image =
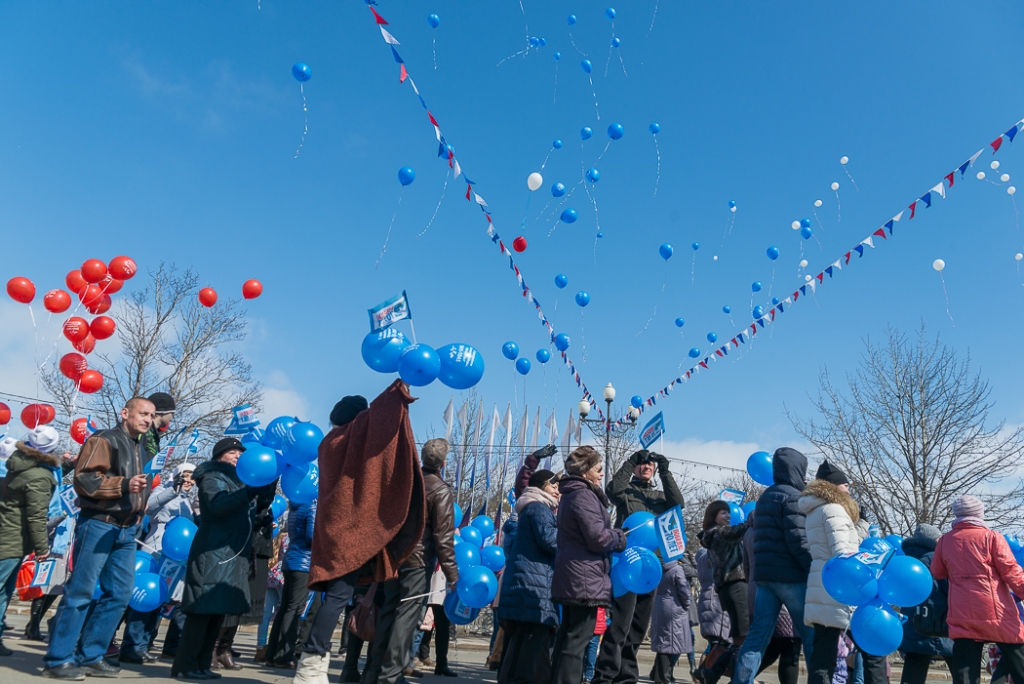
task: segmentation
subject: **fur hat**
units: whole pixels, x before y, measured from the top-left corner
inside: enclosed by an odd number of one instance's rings
[[[816,474],[816,479],[828,481],[832,484],[837,485],[849,484],[849,480],[844,472],[830,463],[826,460],[818,468]]]
[[[450,449],[450,443],[445,438],[436,438],[427,441],[421,449],[421,458],[423,467],[434,470],[439,470],[444,467],[447,455]]]
[[[959,518],[964,517],[971,517],[978,518],[983,520],[985,515],[985,508],[983,502],[977,497],[970,495],[963,495],[954,500],[952,504],[952,511],[954,516]]]
[[[598,465],[602,462],[602,456],[596,449],[587,445],[579,447],[566,456],[564,460],[565,470],[567,474],[580,476]]]
[[[329,420],[332,425],[338,427],[343,426],[350,422],[362,411],[368,409],[368,402],[363,396],[357,395],[344,396],[345,397],[336,404],[330,414]]]
[[[40,425],[30,431],[25,441],[31,447],[41,452],[49,454],[58,447],[60,439],[59,433],[52,427],[48,425]]]

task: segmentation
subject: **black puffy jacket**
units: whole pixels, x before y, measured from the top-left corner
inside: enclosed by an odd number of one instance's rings
[[[953,641],[948,638],[923,636],[914,628],[914,607],[904,611],[910,618],[903,625],[904,634],[902,642],[898,650],[907,653],[923,654],[946,658],[952,658]],[[936,540],[916,535],[904,539],[902,545],[905,555],[918,559],[930,570],[931,561],[937,545]],[[948,580],[933,580],[933,591],[936,586],[948,597]]]
[[[798,501],[804,487],[808,462],[804,455],[792,448],[781,448],[775,451],[773,458],[773,471],[774,483],[759,498],[755,508],[753,545],[755,557],[753,582],[806,584],[812,560],[805,532],[805,514],[799,510]]]

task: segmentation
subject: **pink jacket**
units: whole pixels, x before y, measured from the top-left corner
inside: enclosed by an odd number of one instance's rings
[[[962,521],[954,526],[953,530],[940,538],[930,566],[934,579],[949,579],[949,607],[947,617],[950,637],[1000,643],[1024,644],[1024,625],[1010,591],[1024,598],[1024,572],[1015,560],[1005,539],[995,531]]]

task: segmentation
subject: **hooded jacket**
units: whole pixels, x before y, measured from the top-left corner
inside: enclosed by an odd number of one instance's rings
[[[921,634],[914,628],[914,621],[911,614],[911,619],[906,620],[903,625],[904,634],[902,642],[898,650],[908,653],[931,655],[938,657],[948,658],[952,657],[952,640],[948,638],[936,637],[928,637]],[[916,532],[914,536],[905,538],[902,543],[902,549],[905,555],[920,560],[930,571],[934,553],[937,545],[937,541]],[[948,596],[948,582],[944,580],[933,580],[933,591],[937,588]],[[912,614],[914,608],[907,611]]]
[[[698,536],[703,547],[708,549],[714,575],[715,588],[718,592],[725,585],[732,582],[747,580],[743,564],[743,538],[750,524],[746,521],[736,526],[723,525],[715,526],[701,532]]]
[[[837,486],[825,480],[813,480],[805,489],[799,501],[799,507],[806,517],[806,535],[812,559],[807,585],[804,615],[804,624],[846,629],[852,615],[852,608],[840,603],[831,597],[823,587],[822,574],[825,563],[835,556],[857,552],[861,541],[855,521],[859,520],[859,509],[857,503]]]
[[[536,488],[527,487],[516,503],[519,522],[515,537],[502,578],[499,607],[497,611],[498,619],[557,626],[559,622],[557,610],[551,600],[551,591],[554,568],[558,530],[554,511],[558,502],[550,495]]]
[[[779,448],[773,456],[773,472],[774,484],[765,490],[758,500],[755,509],[754,534],[754,551],[756,558],[753,580],[757,582],[772,582],[805,584],[812,563],[805,533],[805,517],[798,507],[798,501],[805,484],[807,458],[792,448]]]
[[[150,526],[149,533],[143,543],[156,549],[162,549],[162,539],[166,524],[174,517],[186,517],[189,521],[193,519],[191,503],[185,491],[175,487],[173,482],[169,482],[156,488],[151,494],[147,503],[146,513],[150,518]]]
[[[667,460],[663,456],[658,463],[658,474],[664,486],[664,492],[655,488],[653,481],[643,481],[634,477],[633,472],[644,452],[636,452],[625,461],[608,484],[606,490],[607,497],[616,508],[616,528],[621,528],[624,520],[634,512],[644,511],[659,515],[676,506],[684,506],[683,496],[669,469]]]
[[[449,484],[443,480],[437,470],[425,466],[422,470],[425,495],[426,511],[425,523],[421,543],[403,565],[410,568],[423,567],[432,573],[436,564],[440,562],[441,569],[449,583],[458,582],[459,575],[454,553],[454,504],[452,490]]]
[[[793,638],[797,636],[795,632],[792,618],[785,605],[781,605],[773,637],[786,638]],[[744,553],[744,572],[748,578],[753,577],[755,566],[753,547],[754,531],[752,527],[746,531],[743,539]],[[747,605],[749,616],[749,624],[753,625],[756,594],[756,582],[748,579]],[[751,517],[755,516],[753,511]]]
[[[731,642],[730,633],[731,625],[729,617],[722,607],[715,588],[713,570],[708,550],[703,547],[697,551],[695,558],[700,586],[700,591],[697,601],[697,606],[700,635],[707,640],[715,640],[723,642]]]
[[[691,602],[689,585],[682,567],[679,562],[663,563],[663,575],[656,592],[651,616],[650,635],[651,651],[661,654],[685,654],[693,649],[689,619],[689,609]]]
[[[114,428],[100,431],[87,438],[76,463],[74,479],[75,492],[79,495],[80,520],[93,518],[124,528],[137,524],[144,516],[150,491],[148,486],[135,493],[129,493],[129,481],[133,476],[145,474],[145,466],[150,459],[142,444],[142,436],[134,439],[129,436],[122,422]]]
[[[57,457],[30,447],[24,442],[18,441],[16,450],[6,462],[7,472],[3,484],[3,499],[0,503],[0,560],[15,558],[20,559],[31,553],[42,555],[49,552],[47,529],[48,508],[57,483],[57,477],[53,469],[61,466]]]

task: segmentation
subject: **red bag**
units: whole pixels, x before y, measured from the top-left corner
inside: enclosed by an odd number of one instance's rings
[[[21,601],[27,602],[43,596],[43,589],[40,587],[29,587],[35,574],[35,567],[34,554],[32,554],[22,564],[18,572],[16,582],[16,588]]]
[[[373,583],[365,596],[361,598],[350,614],[346,624],[348,631],[365,642],[373,642],[375,635],[378,613],[378,609],[374,602],[377,587],[377,583]]]

